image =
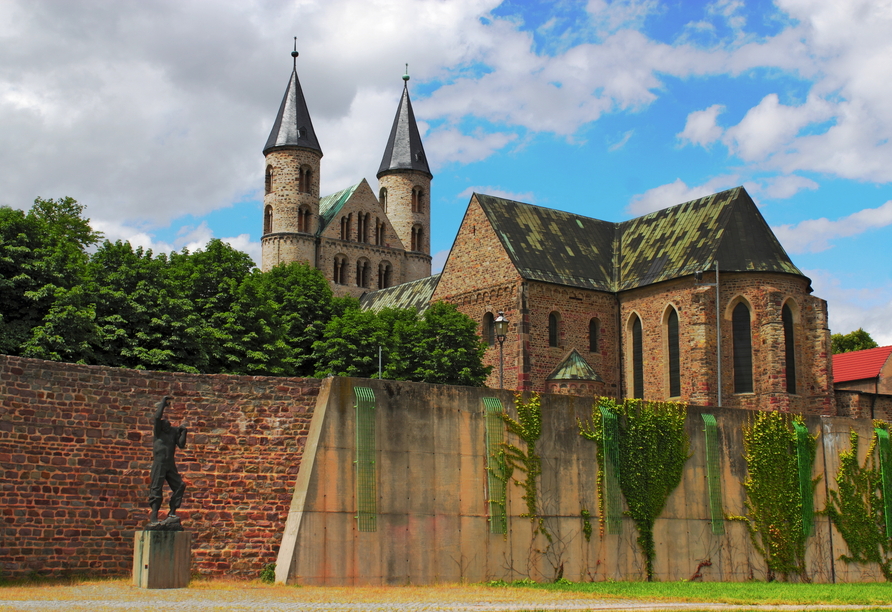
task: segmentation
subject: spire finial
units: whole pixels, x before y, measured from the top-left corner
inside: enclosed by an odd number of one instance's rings
[[[294,38],[294,49],[292,53],[291,54],[293,58],[293,65],[295,71],[296,69],[296,59],[299,55],[299,54],[296,49],[296,35]]]
[[[410,77],[408,73],[408,63],[405,64],[406,67],[406,71],[402,78],[404,81],[408,82],[410,79]]]

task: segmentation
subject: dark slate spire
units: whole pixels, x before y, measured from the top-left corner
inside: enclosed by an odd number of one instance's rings
[[[310,149],[322,154],[302,91],[296,70],[296,60],[298,56],[295,37],[295,49],[292,53],[294,68],[273,127],[262,153],[266,154],[277,147],[300,147]]]
[[[379,178],[384,174],[390,171],[411,170],[422,172],[432,178],[415,119],[407,87],[409,77],[408,73],[403,76],[404,84],[404,89],[378,173]]]

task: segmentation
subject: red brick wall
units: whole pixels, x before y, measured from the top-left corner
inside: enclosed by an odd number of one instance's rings
[[[84,573],[110,575],[128,573],[132,565],[133,532],[148,522],[147,494],[152,442],[151,418],[155,404],[165,393],[174,397],[168,412],[172,422],[191,428],[186,449],[178,451],[178,467],[188,486],[180,513],[186,529],[193,532],[193,572],[254,577],[265,564],[275,560],[320,383],[317,379],[277,378],[152,372],[67,364],[0,355],[0,576],[20,576],[36,570],[42,574]],[[162,516],[166,515],[169,490],[166,486]]]

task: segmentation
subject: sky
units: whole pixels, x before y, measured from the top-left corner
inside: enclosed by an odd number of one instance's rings
[[[262,223],[263,149],[292,69],[291,49],[297,36],[299,76],[323,154],[320,177],[323,196],[367,179],[377,193],[376,173],[399,100],[407,62],[413,105],[432,172],[432,250],[435,272],[446,259],[472,192],[485,193],[616,222],[743,184],[797,266],[812,280],[814,294],[828,301],[831,331],[842,334],[863,326],[882,346],[892,344],[892,267],[887,253],[892,233],[892,0],[715,0],[606,0],[537,2],[512,0],[152,0],[0,0],[0,204],[26,210],[36,198],[75,197],[104,237],[162,251],[202,248],[211,238],[221,238],[259,260]]]

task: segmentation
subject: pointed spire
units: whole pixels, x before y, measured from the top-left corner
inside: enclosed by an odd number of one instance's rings
[[[404,81],[404,88],[401,99],[377,176],[380,177],[389,171],[410,170],[420,171],[432,177],[417,126],[408,91],[407,84],[409,80],[408,65],[406,65],[406,74],[402,77]]]
[[[296,69],[296,60],[299,54],[296,50],[296,36],[295,47],[292,53],[294,68],[273,127],[263,151],[264,155],[278,147],[300,147],[310,149],[322,154],[312,123],[299,81]]]

